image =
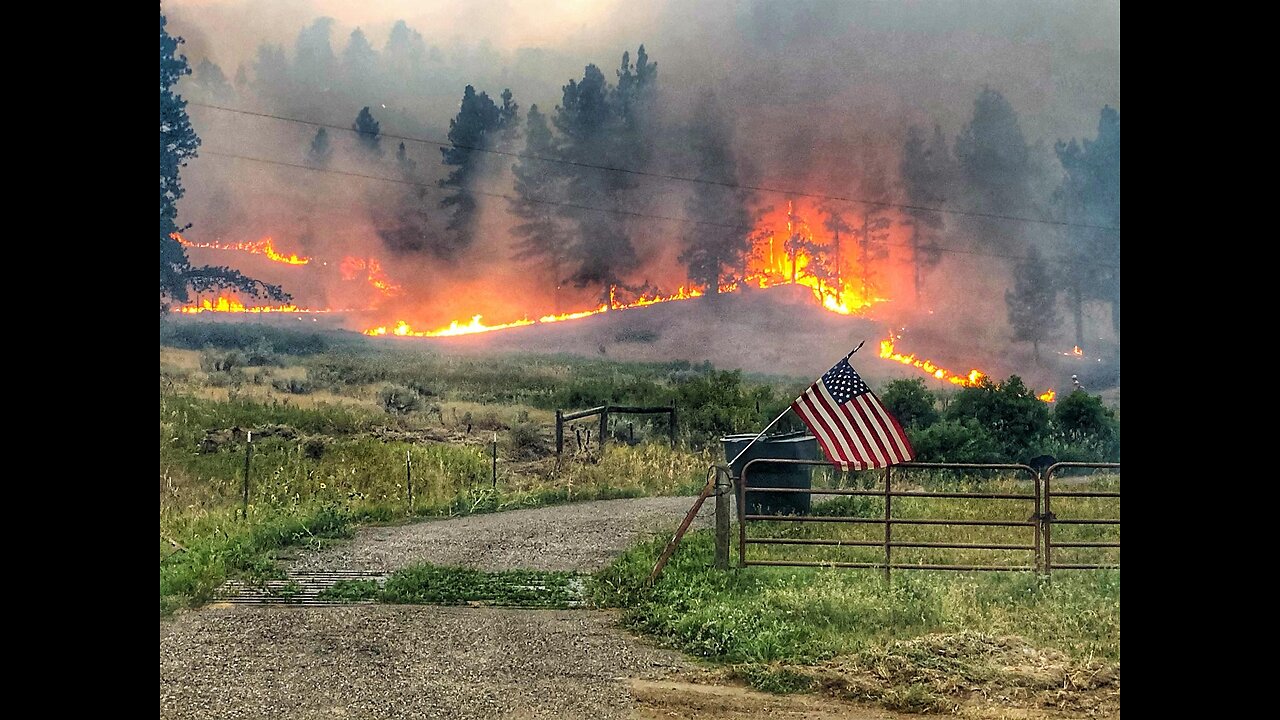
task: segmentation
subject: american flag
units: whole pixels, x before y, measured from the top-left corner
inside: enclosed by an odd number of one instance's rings
[[[790,406],[815,435],[829,459],[843,470],[859,470],[885,467],[898,463],[911,461],[915,453],[899,422],[886,410],[876,396],[850,365],[847,356],[810,386]]]

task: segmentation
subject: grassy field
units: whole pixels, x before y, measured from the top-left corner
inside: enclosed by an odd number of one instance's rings
[[[1007,702],[1035,707],[1050,702],[1078,711],[1117,708],[1120,649],[1120,577],[1119,570],[1055,571],[1051,581],[1033,572],[963,572],[895,570],[887,583],[879,569],[745,566],[727,571],[712,571],[713,537],[709,530],[690,534],[653,588],[645,582],[667,538],[658,537],[636,546],[595,579],[592,589],[597,605],[624,608],[626,624],[673,647],[724,666],[727,674],[772,692],[819,691],[841,697],[876,701],[904,711],[957,712],[980,693],[1004,692]],[[1025,520],[1031,507],[1026,501],[933,498],[894,498],[894,518]],[[985,544],[1033,544],[1033,529],[971,526],[895,525],[894,541]],[[778,522],[750,522],[747,537],[883,541],[882,524]],[[894,548],[893,563],[1034,566],[1033,551],[918,548]],[[883,562],[883,547],[748,545],[748,559],[820,562]],[[1029,493],[1029,483],[1009,478],[978,481],[930,477],[895,481],[918,490]],[[883,518],[882,498],[845,496],[813,504],[812,516]],[[1064,498],[1053,503],[1059,518],[1118,518],[1118,499]],[[1115,564],[1120,558],[1115,547],[1057,550],[1054,563]],[[1118,526],[1055,526],[1055,541],[1119,540]],[[1118,474],[1075,479],[1071,490],[1118,490]],[[738,541],[735,523],[731,555],[736,565]],[[837,477],[825,487],[857,485]]]
[[[263,581],[281,576],[275,557],[284,548],[318,547],[350,536],[360,523],[390,523],[584,500],[697,492],[708,465],[721,460],[719,434],[764,425],[809,381],[744,375],[686,363],[635,363],[540,356],[449,357],[411,345],[210,325],[163,331],[160,358],[160,595],[162,614],[207,603],[225,579]],[[597,606],[622,608],[628,626],[709,662],[725,674],[765,690],[822,692],[913,711],[961,712],[979,696],[1001,698],[1001,703],[1088,713],[1119,711],[1119,571],[1055,571],[1052,583],[1031,572],[896,571],[887,583],[879,570],[767,567],[712,571],[710,533],[691,533],[654,588],[644,583],[666,536],[640,543],[596,577],[478,573],[460,568],[408,567],[381,586],[367,581],[334,587],[331,597],[396,602],[471,602],[562,607],[584,598]],[[554,455],[554,411],[609,403],[675,405],[680,409],[679,443],[672,449],[663,417],[622,418],[610,428],[611,444],[601,453],[596,436],[582,449],[576,439],[599,431],[594,417],[567,428],[565,456]],[[1025,521],[1033,510],[1029,500],[984,501],[916,497],[893,499],[893,517]],[[893,537],[898,542],[1033,544],[1030,527],[897,525]],[[750,538],[882,542],[882,524],[769,522],[752,523]],[[1023,480],[898,470],[895,489],[1029,493],[1031,485]],[[894,548],[894,563],[1033,565],[1031,550]],[[834,562],[881,562],[882,546],[750,545],[749,558]],[[884,517],[882,497],[814,495],[812,514],[873,520]],[[1058,518],[1119,517],[1118,499],[1063,498],[1052,506]],[[1118,541],[1118,526],[1055,526],[1056,541]],[[846,474],[817,471],[817,487],[875,489],[878,473]],[[1056,550],[1055,562],[1118,563],[1118,549]],[[1118,474],[1071,478],[1072,489],[1118,490]],[[495,483],[491,453],[496,440],[498,461]]]
[[[255,338],[253,327],[235,331],[209,325],[194,339],[170,332],[171,345],[160,349],[160,532],[162,613],[210,601],[214,589],[228,577],[263,580],[277,575],[273,554],[284,547],[318,545],[350,535],[356,524],[496,511],[559,502],[697,492],[715,455],[708,441],[721,423],[750,423],[780,402],[786,382],[757,380],[680,363],[650,364],[516,357],[485,361],[445,356],[387,345],[283,334]],[[600,452],[598,436],[579,449],[576,438],[599,430],[594,417],[567,428],[565,456],[554,454],[554,408],[578,409],[609,402],[691,407],[682,417],[679,446],[669,446],[665,417],[615,418],[606,452]],[[198,350],[181,346],[211,340],[221,345]],[[269,340],[297,353],[276,352]],[[498,463],[495,477],[492,455],[496,439]],[[397,405],[406,396],[413,407]]]

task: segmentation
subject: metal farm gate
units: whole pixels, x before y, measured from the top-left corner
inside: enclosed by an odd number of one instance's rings
[[[1119,469],[1120,463],[1055,463],[1040,471],[1024,464],[902,463],[882,470],[883,487],[874,489],[772,487],[751,484],[751,470],[763,464],[834,467],[827,461],[759,458],[746,463],[736,483],[740,565],[881,568],[888,579],[892,570],[1035,571],[1046,574],[1063,569],[1119,568],[1117,538],[1053,541],[1053,525],[1119,527],[1119,490],[1056,490],[1051,484],[1055,474],[1071,468]],[[749,512],[749,493],[781,493],[878,498],[883,502],[883,513],[876,517],[837,515],[774,515]],[[943,471],[1004,471],[1026,480],[1026,491],[997,492],[941,491],[894,489],[894,471],[915,469]],[[895,499],[918,499],[922,498],[957,499],[1004,507],[1007,516],[1020,507],[1025,511],[1004,519],[965,517],[902,517],[894,514]],[[784,537],[752,536],[748,526],[769,523],[776,534],[791,523],[848,523],[878,527],[882,532],[875,538]],[[875,561],[824,561],[750,557],[751,547],[790,546],[882,549]],[[1013,542],[969,542],[947,537],[927,541],[895,538],[894,528],[932,526],[943,528],[973,528],[978,527],[1024,529],[1025,535],[1015,532]],[[1058,518],[1051,509],[1053,499],[1082,498],[1114,500],[1114,518]],[[956,550],[980,554],[984,561],[963,563],[901,562],[894,559],[897,549]],[[1081,562],[1053,563],[1054,549],[1115,548],[1115,563]],[[1019,553],[1014,562],[1008,562],[1009,553]]]

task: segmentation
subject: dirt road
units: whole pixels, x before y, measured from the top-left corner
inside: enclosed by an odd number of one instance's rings
[[[160,717],[178,720],[245,718],[410,718],[602,720],[648,718],[793,718],[797,720],[896,718],[905,716],[817,697],[773,696],[736,687],[692,682],[707,676],[694,663],[619,629],[615,612],[584,610],[528,610],[458,607],[363,605],[311,608],[216,605],[160,621]],[[652,532],[670,532],[692,504],[692,498],[644,498],[578,504],[363,530],[350,543],[296,559],[292,567],[305,571],[334,570],[391,571],[415,562],[465,565],[488,570],[523,568],[588,571],[597,569],[637,538]],[[697,519],[702,527],[711,523],[710,504]]]

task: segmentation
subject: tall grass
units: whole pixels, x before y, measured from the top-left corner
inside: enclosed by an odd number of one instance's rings
[[[724,662],[767,663],[772,662],[811,663],[842,654],[855,653],[890,640],[911,638],[930,633],[981,628],[984,632],[1022,636],[1073,656],[1092,656],[1119,660],[1119,571],[1059,572],[1050,583],[1031,573],[956,573],[936,571],[898,571],[887,584],[877,570],[751,567],[727,571],[710,570],[715,542],[709,530],[689,534],[655,586],[647,589],[644,583],[666,539],[656,538],[632,549],[596,578],[592,589],[598,605],[625,608],[624,621],[633,628],[655,636],[688,653]]]
[[[595,579],[594,596],[601,605],[626,608],[626,622],[685,651],[719,661],[741,663],[812,662],[926,634],[979,629],[986,633],[1016,635],[1071,656],[1119,660],[1119,571],[1056,571],[1051,582],[1030,571],[974,572],[895,570],[887,583],[880,569],[745,566],[725,573],[712,570],[713,538],[708,530],[690,534],[653,588],[644,584],[666,537],[638,544]],[[1034,509],[1031,501],[958,498],[899,497],[893,500],[893,518],[1025,520]],[[895,525],[894,541],[985,544],[1034,544],[1032,527]],[[883,542],[883,523],[793,522],[783,520],[750,522],[747,538],[800,538]],[[961,548],[893,548],[893,563],[960,565],[1034,566],[1034,552]],[[748,560],[883,563],[884,547],[748,544]],[[833,500],[815,502],[810,516],[884,518],[883,498],[840,495]],[[1052,506],[1058,518],[1119,518],[1118,498],[1059,498]],[[1057,526],[1053,529],[1055,541],[1085,539],[1119,540],[1119,526]],[[1054,562],[1118,563],[1118,548],[1055,550]],[[1029,482],[992,478],[981,483],[981,492],[1030,493]],[[1115,489],[1119,481],[1116,475],[1100,475],[1070,489]],[[935,481],[934,485],[978,491],[971,482]]]
[[[206,603],[215,587],[228,577],[261,575],[274,565],[271,553],[284,546],[303,544],[350,531],[356,522],[487,512],[559,502],[695,492],[701,484],[710,457],[660,444],[612,445],[604,452],[557,460],[534,447],[532,461],[520,462],[503,455],[496,485],[486,445],[393,439],[421,426],[370,408],[321,403],[310,407],[247,398],[219,401],[171,391],[161,393],[160,455],[161,609]],[[249,462],[247,517],[243,514],[247,431],[255,430]],[[521,442],[538,445],[536,433]],[[186,549],[174,553],[173,542]],[[407,471],[411,470],[412,502]]]

